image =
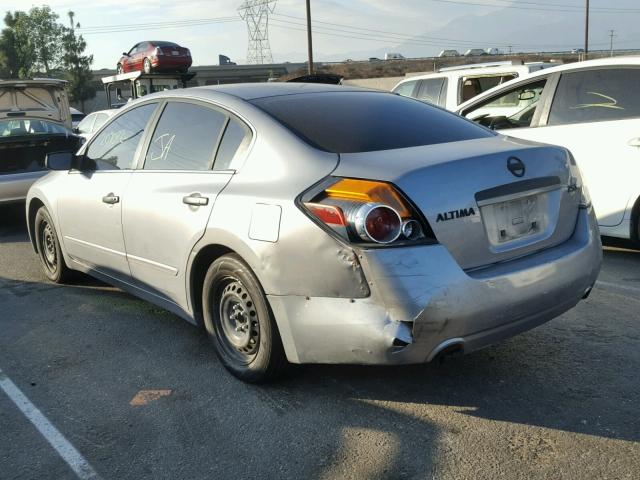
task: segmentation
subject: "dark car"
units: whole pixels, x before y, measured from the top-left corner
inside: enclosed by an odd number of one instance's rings
[[[75,152],[81,144],[81,138],[71,133],[72,121],[66,88],[67,81],[52,79],[38,79],[36,80],[16,80],[0,81],[0,204],[24,201],[29,188],[37,179],[46,174],[45,159],[48,153],[67,152]]]
[[[170,71],[187,72],[192,63],[192,59],[189,49],[180,46],[175,43],[164,41],[143,41],[133,46],[129,52],[123,52],[123,56],[119,60],[116,68],[118,73],[124,73],[136,71],[142,71],[147,74],[157,71]]]

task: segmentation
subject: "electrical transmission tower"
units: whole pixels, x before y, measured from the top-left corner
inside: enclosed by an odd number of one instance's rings
[[[268,38],[268,24],[269,14],[274,12],[275,6],[277,0],[245,0],[238,9],[241,18],[246,21],[248,30],[248,47],[246,60],[248,64],[260,64],[273,63],[273,59]]]

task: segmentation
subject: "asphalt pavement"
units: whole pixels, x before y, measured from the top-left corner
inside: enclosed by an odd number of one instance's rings
[[[603,272],[591,296],[568,313],[536,329],[474,354],[449,359],[443,363],[404,367],[304,366],[276,385],[247,386],[228,374],[217,360],[203,332],[175,316],[118,290],[81,275],[72,285],[58,286],[47,282],[27,237],[21,208],[0,208],[0,387],[0,479],[247,479],[640,479],[640,252],[624,242],[610,241],[605,249]],[[6,391],[21,392],[26,402],[13,400]]]

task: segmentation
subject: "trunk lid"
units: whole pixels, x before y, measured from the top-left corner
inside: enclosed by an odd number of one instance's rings
[[[0,120],[15,119],[38,119],[58,122],[68,128],[72,127],[70,108],[66,88],[67,82],[62,80],[48,79],[38,79],[34,80],[18,80],[0,81]]]
[[[483,139],[394,150],[345,154],[341,154],[339,166],[333,174],[339,176],[389,181],[398,187],[417,207],[427,219],[439,242],[445,246],[463,269],[473,269],[529,254],[566,241],[574,231],[581,194],[574,186],[579,179],[572,178],[569,158],[565,149],[498,136]]]

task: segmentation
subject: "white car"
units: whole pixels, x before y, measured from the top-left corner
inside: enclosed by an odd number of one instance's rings
[[[470,65],[465,65],[440,69],[438,72],[410,77],[398,83],[392,90],[395,93],[413,98],[440,106],[449,110],[454,110],[462,103],[496,86],[529,73],[557,65],[557,63],[547,62],[540,62],[524,63],[520,61],[505,61]]]
[[[86,116],[77,126],[74,130],[75,133],[86,140],[92,137],[95,132],[111,117],[117,113],[119,109],[109,109],[94,112]]]
[[[569,64],[531,74],[496,87],[460,106],[457,113],[509,136],[562,146],[570,150],[583,173],[590,192],[602,235],[640,240],[640,88],[640,57],[617,57]]]

